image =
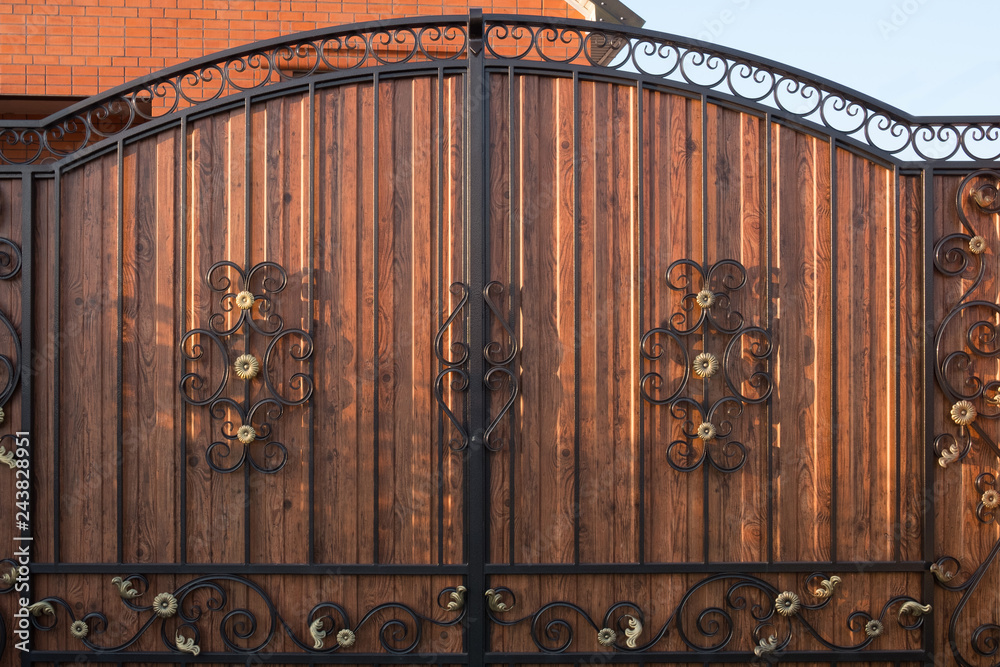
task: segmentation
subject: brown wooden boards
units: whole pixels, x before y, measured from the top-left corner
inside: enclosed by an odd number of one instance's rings
[[[111,577],[140,574],[136,606],[180,590],[181,605],[202,604],[199,650],[227,658],[260,645],[291,663],[341,637],[341,654],[415,652],[414,660],[478,662],[464,655],[469,624],[489,623],[487,659],[527,665],[539,654],[567,648],[566,662],[609,651],[597,632],[610,627],[618,650],[648,648],[668,663],[748,660],[773,633],[800,664],[907,664],[925,650],[949,659],[949,621],[963,594],[935,587],[929,565],[948,554],[963,568],[950,587],[991,559],[999,530],[980,509],[997,457],[995,423],[985,419],[965,459],[942,467],[934,437],[956,431],[928,343],[967,289],[994,304],[997,292],[998,215],[968,194],[993,176],[929,170],[867,154],[845,137],[816,132],[762,109],[643,80],[608,79],[577,70],[487,67],[483,94],[470,100],[465,66],[358,71],[349,78],[308,80],[266,96],[241,96],[57,164],[31,178],[35,595],[67,600],[52,632],[36,632],[36,649],[78,652],[67,613],[103,612],[110,619],[103,636],[89,616],[87,640],[102,647],[129,640],[138,664],[166,650],[151,611],[128,609]],[[953,278],[933,266],[933,244],[963,231],[962,205],[989,249]],[[969,656],[995,610],[998,573],[984,570],[954,631]],[[26,201],[21,173],[0,179],[0,233],[20,245]],[[989,344],[995,312],[979,324],[971,312],[940,336],[941,350]],[[488,619],[461,617],[468,572],[482,571],[497,590]],[[22,327],[21,281],[0,281],[0,310]],[[467,518],[471,485],[485,485],[488,522]],[[485,439],[486,479],[467,479],[469,459]],[[3,429],[21,420],[19,393],[4,407]],[[1000,373],[994,354],[975,366],[984,383]],[[217,588],[183,597],[185,585],[212,576]],[[470,540],[485,540],[486,562],[468,563]],[[774,610],[776,597],[806,605],[787,617]],[[468,415],[473,390],[485,393],[485,415]],[[470,164],[484,168],[481,193],[471,187]],[[253,355],[255,372],[238,377],[236,362]],[[225,595],[225,611],[209,613],[209,594]],[[167,634],[195,636],[171,616]],[[482,121],[484,146],[468,145]]]

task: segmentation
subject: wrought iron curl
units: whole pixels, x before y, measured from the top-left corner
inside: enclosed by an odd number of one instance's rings
[[[388,611],[391,617],[382,622],[377,631],[378,640],[387,653],[402,654],[413,652],[420,642],[422,623],[448,628],[461,623],[465,617],[464,605],[452,607],[442,605],[442,609],[453,617],[441,618],[423,614],[406,605],[395,602],[383,603],[368,610],[356,624],[352,624],[348,613],[342,605],[327,601],[316,604],[304,618],[314,641],[304,641],[283,617],[265,590],[253,581],[236,575],[212,575],[191,580],[169,593],[159,594],[167,602],[158,610],[156,601],[151,605],[138,605],[122,597],[122,602],[129,610],[150,615],[130,637],[118,645],[103,645],[96,641],[109,627],[108,617],[101,611],[89,612],[78,620],[69,602],[59,597],[46,597],[31,606],[33,627],[41,631],[52,631],[57,628],[60,615],[56,609],[64,611],[71,624],[71,633],[87,648],[100,654],[119,653],[131,647],[159,621],[161,640],[169,652],[199,652],[201,641],[200,621],[208,614],[223,613],[217,628],[218,637],[229,651],[247,655],[259,653],[273,642],[280,629],[305,653],[326,654],[351,648],[360,630]],[[225,610],[231,601],[226,585],[241,585],[255,595],[266,612],[265,618],[246,606]],[[449,587],[440,592],[437,598],[452,597],[464,587]],[[119,579],[143,582],[143,596],[148,589],[148,582],[139,574]],[[337,632],[337,641],[326,647],[324,637]],[[174,616],[180,622],[175,625],[170,621]],[[203,603],[195,599],[207,594]]]
[[[935,436],[933,446],[941,467],[964,460],[972,449],[973,434],[1000,458],[1000,446],[977,421],[1000,419],[1000,379],[986,379],[976,370],[976,358],[993,359],[1000,357],[1000,336],[993,320],[1000,316],[1000,306],[991,300],[972,298],[984,283],[986,268],[985,258],[989,243],[978,233],[969,213],[968,203],[973,203],[982,213],[993,214],[997,211],[997,193],[1000,186],[1000,172],[982,168],[969,174],[960,182],[956,195],[956,208],[963,231],[946,234],[935,243],[933,257],[935,270],[947,278],[962,278],[972,280],[970,284],[938,324],[934,335],[935,365],[935,378],[951,405],[951,417],[958,427],[957,435],[947,432]],[[971,317],[973,322],[964,325],[963,348],[947,349],[945,336],[955,323]],[[959,386],[950,379],[956,375],[962,378]]]
[[[183,401],[195,406],[208,406],[212,420],[221,421],[222,440],[213,441],[206,449],[206,461],[211,469],[220,473],[234,472],[246,465],[261,473],[272,474],[282,469],[289,459],[285,444],[271,438],[274,425],[281,417],[285,407],[304,406],[313,396],[314,384],[311,374],[303,371],[294,372],[288,378],[276,379],[279,355],[296,363],[307,363],[314,351],[313,338],[301,328],[284,328],[284,322],[275,310],[274,296],[284,291],[288,283],[287,272],[278,263],[267,261],[259,263],[245,270],[233,261],[215,262],[206,272],[205,281],[211,291],[219,296],[220,311],[209,316],[209,328],[194,328],[182,337],[180,345],[184,368],[179,385]],[[215,385],[196,370],[189,370],[188,365],[205,359],[206,339],[210,342],[222,367]],[[239,400],[225,394],[233,375],[246,384],[260,376],[264,391],[252,401],[245,386],[233,390],[244,395]],[[251,341],[262,337],[266,343],[260,361],[252,351]],[[250,450],[256,441],[262,443],[263,461]],[[234,454],[233,442],[238,442],[241,449],[233,464],[224,463]],[[238,350],[237,336],[244,343]],[[236,321],[227,327],[227,317]],[[238,318],[229,315],[238,310]]]
[[[664,323],[647,331],[640,339],[640,357],[652,366],[640,376],[639,387],[641,398],[654,405],[668,407],[670,416],[680,421],[683,438],[670,442],[666,447],[667,463],[676,470],[687,473],[696,470],[706,462],[722,473],[736,472],[746,464],[749,454],[746,445],[734,438],[730,439],[734,431],[733,419],[742,415],[746,405],[767,402],[773,389],[770,371],[759,367],[768,364],[772,351],[770,333],[760,326],[746,326],[743,315],[731,307],[732,295],[746,287],[748,276],[745,266],[734,260],[725,259],[707,266],[686,258],[671,262],[664,274],[664,281],[670,290],[681,294],[680,309],[673,312]],[[720,370],[726,393],[710,402],[707,397],[700,401],[690,397],[692,368],[706,383]],[[668,343],[677,348],[683,369],[678,379],[665,390],[666,380],[654,365],[664,359]],[[747,356],[755,367],[747,379],[739,380],[736,372]],[[692,360],[688,341],[694,341],[697,334],[706,342],[703,351]],[[718,336],[724,337],[725,345],[720,361],[707,347]],[[700,424],[692,419],[693,414],[701,415]]]
[[[12,123],[0,129],[0,164],[29,164],[46,159],[66,157],[101,140],[119,135],[141,122],[175,113],[186,107],[207,104],[231,95],[253,92],[274,84],[327,72],[345,71],[367,65],[395,65],[415,61],[434,62],[454,60],[465,54],[467,39],[465,21],[458,19],[438,19],[415,26],[375,23],[366,27],[343,26],[295,35],[263,44],[255,44],[242,51],[211,55],[186,64],[165,69],[122,90],[113,91],[97,97],[82,109],[75,108],[40,122],[38,126],[19,127]]]
[[[672,630],[690,650],[701,652],[715,652],[728,647],[734,638],[736,625],[733,613],[747,612],[755,623],[750,635],[756,655],[777,653],[790,645],[794,638],[793,629],[798,626],[827,649],[848,652],[861,651],[871,645],[882,633],[887,616],[894,611],[898,627],[908,631],[919,629],[931,609],[909,596],[901,595],[888,599],[876,613],[856,609],[847,616],[846,623],[852,633],[863,633],[863,640],[842,646],[824,637],[804,616],[827,608],[840,579],[816,572],[804,577],[804,584],[819,602],[807,603],[791,592],[782,592],[770,583],[752,575],[726,573],[705,577],[686,590],[663,624],[639,641],[647,620],[641,607],[630,601],[615,602],[604,614],[601,626],[584,607],[565,601],[550,602],[529,613],[510,619],[504,617],[516,606],[516,598],[510,588],[498,587],[487,592],[489,621],[507,627],[529,622],[531,640],[541,652],[556,654],[567,652],[575,641],[574,628],[566,613],[577,616],[586,624],[599,631],[598,641],[612,650],[626,652],[650,652]],[[720,602],[702,607],[692,606],[699,591],[718,584],[727,584]],[[784,595],[794,599],[794,605],[779,614],[779,602]],[[618,631],[626,633],[627,642],[619,641]],[[754,600],[749,599],[748,592],[754,593]],[[552,617],[554,611],[566,612]],[[631,637],[626,630],[633,628]]]
[[[461,393],[468,390],[470,380],[465,366],[469,360],[470,350],[468,343],[453,338],[450,346],[453,353],[458,355],[450,359],[444,349],[445,336],[459,318],[467,305],[470,291],[468,285],[462,282],[453,282],[448,290],[454,295],[459,296],[459,301],[441,324],[435,337],[434,350],[440,365],[440,369],[434,381],[434,395],[438,405],[451,423],[458,435],[458,439],[453,438],[449,439],[449,447],[454,451],[460,451],[467,448],[470,440],[466,423],[451,408],[445,396],[445,391],[450,381],[450,388],[453,393]]]
[[[3,382],[0,386],[0,422],[4,421],[2,409],[13,395],[18,386],[21,374],[21,340],[19,332],[5,312],[0,311],[0,326],[9,334],[13,351],[11,355],[0,353],[0,365],[3,369]],[[22,252],[20,247],[10,239],[5,237],[0,237],[0,281],[10,281],[18,276],[22,265]]]
[[[519,392],[518,376],[514,367],[519,349],[519,344],[515,331],[505,318],[497,301],[505,292],[503,284],[495,280],[486,284],[481,294],[493,318],[497,321],[510,342],[505,346],[501,341],[490,340],[483,348],[483,357],[489,367],[482,379],[486,388],[489,392],[500,392],[507,385],[507,394],[500,408],[492,418],[484,433],[484,443],[486,448],[494,452],[502,449],[505,443],[496,441],[494,436],[505,416],[509,414],[515,403]],[[507,347],[507,354],[502,352]]]

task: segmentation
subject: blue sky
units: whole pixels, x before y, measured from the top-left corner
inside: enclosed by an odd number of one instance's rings
[[[917,115],[983,115],[1000,117],[1000,51],[997,34],[1000,23],[1000,2],[988,0],[831,0],[824,2],[802,0],[625,0],[626,4],[646,19],[646,28],[697,38],[756,54],[811,72]]]

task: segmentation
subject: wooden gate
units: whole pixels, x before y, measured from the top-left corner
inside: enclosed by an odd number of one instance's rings
[[[1000,638],[998,492],[1000,229],[1000,119],[916,118],[791,68],[659,33],[473,13],[467,17],[350,26],[295,35],[185,64],[81,103],[56,119],[0,126],[0,344],[5,345],[1,460],[11,465],[0,531],[13,538],[4,568],[5,663],[405,664],[722,663],[996,664]]]

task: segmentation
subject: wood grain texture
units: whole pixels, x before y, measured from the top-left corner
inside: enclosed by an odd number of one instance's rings
[[[312,603],[339,601],[355,615],[392,599],[437,616],[436,594],[461,576],[343,576],[337,564],[463,564],[466,484],[488,483],[490,563],[704,564],[924,560],[925,538],[972,570],[996,543],[998,528],[975,520],[977,473],[995,469],[995,457],[976,446],[967,464],[938,471],[925,495],[923,421],[924,327],[939,320],[971,282],[933,277],[935,312],[923,314],[925,219],[937,237],[960,228],[953,204],[961,173],[938,174],[932,185],[935,210],[924,212],[922,179],[912,168],[893,168],[842,143],[737,107],[672,91],[588,79],[493,72],[489,81],[488,276],[503,285],[499,308],[518,336],[519,400],[496,434],[503,448],[489,455],[489,480],[465,480],[465,455],[450,450],[457,433],[440,411],[432,389],[440,369],[433,338],[458,301],[449,286],[468,279],[465,78],[457,74],[356,80],[228,107],[187,121],[72,164],[35,187],[35,422],[39,560],[53,560],[57,503],[62,562],[115,563],[117,522],[122,522],[122,574],[138,563],[243,564],[321,564],[334,574],[255,576],[302,637]],[[181,407],[179,337],[219,313],[234,321],[204,277],[220,259],[246,266],[272,260],[288,269],[288,285],[274,303],[286,326],[311,331],[316,349],[308,366],[279,348],[273,374],[284,382],[307,366],[316,380],[311,405],[286,409],[274,432],[288,450],[288,464],[276,475],[212,472],[204,456],[224,425],[205,408]],[[669,467],[666,448],[682,435],[685,420],[641,399],[638,378],[655,369],[669,389],[685,371],[677,349],[655,362],[641,359],[638,339],[684,307],[664,278],[669,263],[684,258],[707,264],[734,258],[748,268],[748,283],[731,304],[747,321],[770,329],[775,350],[768,364],[739,363],[739,377],[766,366],[775,381],[773,398],[734,417],[734,433],[748,449],[747,466],[728,475],[706,466],[687,474]],[[514,588],[522,612],[558,599],[582,605],[599,617],[614,601],[631,600],[661,622],[703,574],[497,575],[489,582]],[[836,600],[809,620],[839,644],[860,641],[845,621],[854,610],[876,611],[892,595],[921,596],[923,573],[878,573],[822,566],[845,580]],[[105,575],[44,575],[38,592],[60,595],[88,610],[121,608]],[[20,237],[20,180],[0,180],[0,228]],[[932,602],[936,646],[947,648],[946,625],[959,596],[939,591]],[[424,630],[424,650],[462,651],[462,628]],[[494,650],[535,650],[524,625],[492,632]],[[197,365],[211,387],[231,360],[208,345]],[[890,626],[878,649],[919,649],[921,635]],[[809,594],[804,572],[760,575],[781,589]],[[0,307],[20,323],[19,284],[0,282]],[[722,339],[712,332],[685,342],[688,359],[704,349],[722,355]],[[972,604],[993,610],[1000,573],[989,572]],[[1000,245],[997,216],[983,216],[990,268]],[[231,380],[226,396],[262,398],[262,385]],[[737,613],[734,642],[749,650],[754,623]],[[702,610],[720,602],[721,585],[704,588],[689,603]],[[950,428],[946,400],[935,388],[935,433]],[[443,337],[446,355],[467,337],[462,317]],[[962,616],[958,633],[966,637],[990,615],[980,611]],[[468,392],[448,385],[444,400],[463,416]],[[692,382],[694,399],[721,397],[721,384]],[[44,634],[45,647],[75,648],[66,632]],[[231,600],[263,615],[262,602],[243,590]],[[509,343],[497,319],[482,324],[489,340]],[[923,535],[923,511],[936,511],[937,535]],[[588,626],[576,626],[584,650],[599,650]],[[506,388],[488,395],[488,419],[499,412]],[[170,590],[184,581],[163,574],[151,587]],[[119,260],[122,267],[122,330],[117,330]],[[1000,284],[994,274],[981,287],[995,301]],[[118,423],[122,428],[121,490],[116,457]],[[5,411],[12,426],[19,416],[17,394]],[[124,613],[112,636],[139,621]],[[684,643],[672,633],[663,648],[682,650]],[[965,319],[945,341],[958,347]],[[987,359],[983,377],[996,377],[1000,366]],[[124,244],[116,246],[119,205]],[[799,649],[821,648],[803,635]],[[283,637],[271,649],[295,650]],[[377,648],[370,634],[357,650]],[[59,464],[59,498],[51,481]]]

